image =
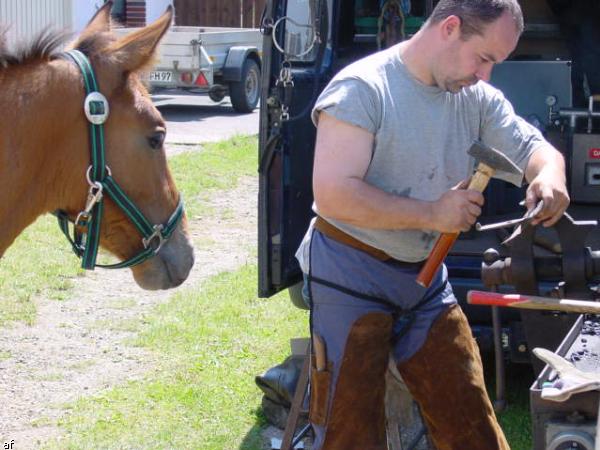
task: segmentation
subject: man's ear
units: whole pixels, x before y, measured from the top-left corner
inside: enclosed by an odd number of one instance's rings
[[[449,16],[441,22],[441,26],[442,36],[444,40],[446,40],[455,37],[460,37],[461,31],[461,20],[458,16],[452,15]]]
[[[173,18],[173,9],[170,4],[165,13],[153,23],[122,38],[116,41],[109,46],[106,51],[115,56],[123,72],[133,72],[143,67],[151,62],[159,42],[170,26]]]

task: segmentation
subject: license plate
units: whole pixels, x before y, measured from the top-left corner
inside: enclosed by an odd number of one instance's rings
[[[151,82],[170,82],[172,79],[173,74],[169,71],[152,71],[149,78]]]

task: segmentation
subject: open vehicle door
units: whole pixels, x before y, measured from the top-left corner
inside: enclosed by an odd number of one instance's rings
[[[259,138],[260,146],[259,159],[259,296],[269,296],[301,280],[301,273],[294,254],[308,226],[311,216],[312,192],[311,181],[315,128],[310,120],[310,111],[318,95],[331,77],[323,76],[330,47],[329,38],[329,13],[327,0],[269,0],[263,13],[262,30],[264,35]]]

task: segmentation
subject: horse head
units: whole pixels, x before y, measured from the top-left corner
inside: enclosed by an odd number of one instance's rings
[[[94,268],[98,244],[124,261],[120,266],[131,266],[135,281],[144,289],[167,289],[181,284],[188,276],[195,260],[181,200],[168,168],[164,146],[166,127],[161,115],[153,104],[140,77],[150,66],[159,41],[170,26],[173,13],[170,7],[157,21],[120,39],[111,32],[110,8],[113,2],[107,2],[97,13],[66,53],[55,54],[62,41],[54,34],[42,34],[31,46],[17,53],[8,53],[0,38],[0,107],[4,116],[0,124],[0,190],[3,194],[0,204],[0,257],[22,230],[44,212],[60,211],[59,217],[75,222],[73,248],[84,260],[84,268]],[[92,234],[94,243],[87,267],[85,261]],[[102,148],[102,158],[96,158],[97,147]],[[101,116],[100,124],[92,125]],[[87,75],[83,66],[90,67]]]
[[[166,127],[161,115],[153,104],[139,76],[150,66],[158,44],[172,22],[172,7],[152,24],[121,38],[115,37],[111,31],[110,1],[99,10],[72,46],[89,58],[99,89],[107,100],[109,113],[104,125],[106,171],[150,224],[165,225],[179,206],[180,196],[168,169],[164,146]],[[155,242],[140,235],[139,228],[114,197],[107,198],[100,228],[100,245],[124,261],[151,245],[155,254],[144,262],[131,268],[136,282],[144,289],[164,289],[179,285],[187,278],[194,261],[193,249],[190,240],[185,216],[178,222],[164,243],[161,236]],[[85,95],[84,83],[80,74],[74,102],[81,109]],[[89,188],[83,176],[88,168],[84,167],[84,171],[79,173],[79,194],[89,195]],[[77,125],[73,123],[72,130],[81,134],[87,132],[88,125],[82,114]],[[81,136],[68,142],[82,153],[82,143],[90,140]],[[81,199],[77,207],[71,206],[70,213],[81,211]],[[67,69],[72,72],[74,67],[72,63]],[[83,166],[90,165],[88,159]]]

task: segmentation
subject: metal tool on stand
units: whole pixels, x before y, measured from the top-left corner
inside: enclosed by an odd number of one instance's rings
[[[492,291],[499,286],[498,292],[471,291],[468,295],[468,303],[522,308],[521,316],[529,349],[539,347],[555,350],[562,357],[571,357],[576,360],[587,351],[586,344],[600,355],[600,321],[595,326],[598,330],[597,335],[590,335],[589,315],[578,316],[567,312],[600,314],[598,284],[600,280],[600,251],[592,249],[586,245],[589,233],[597,227],[597,221],[575,221],[568,213],[554,227],[560,252],[534,251],[537,227],[529,226],[524,216],[520,220],[521,229],[510,242],[509,256],[501,258],[493,249],[488,251],[483,263],[481,273],[483,285]],[[538,378],[530,390],[535,450],[564,447],[548,447],[543,443],[572,442],[578,442],[575,430],[587,430],[588,422],[581,422],[575,417],[577,411],[596,415],[598,408],[598,394],[577,397],[564,404],[553,404],[541,398],[542,384],[552,378],[552,373],[542,362],[534,359],[532,363]],[[504,377],[502,365],[498,363],[502,350],[501,346],[495,346],[498,376]],[[539,292],[543,285],[548,287],[547,291]],[[497,321],[494,326],[499,329]]]
[[[515,228],[511,235],[502,242],[503,245],[508,245],[510,242],[521,234],[523,227],[531,226],[531,221],[540,213],[543,208],[544,204],[543,200],[540,200],[535,207],[525,213],[523,217],[495,223],[483,225],[477,222],[475,227],[477,231],[486,231],[506,228],[511,226],[515,226]]]
[[[596,294],[588,287],[589,281],[600,273],[600,252],[592,250],[585,245],[588,233],[597,225],[597,221],[575,221],[566,213],[554,227],[560,243],[561,254],[534,257],[535,227],[522,226],[520,232],[511,240],[510,257],[488,264],[484,263],[482,270],[482,279],[484,286],[512,285],[519,294],[539,296],[539,282],[546,280],[562,280],[555,288],[553,295],[558,298],[591,299]],[[529,330],[527,338],[534,337],[537,324],[533,322],[532,326],[526,325]],[[568,328],[560,327],[557,331],[557,339],[566,333],[572,324],[571,319]],[[542,342],[548,343],[545,332]],[[560,341],[553,343],[558,345]]]
[[[506,408],[505,389],[505,377],[504,356],[502,340],[501,312],[496,304],[490,304],[492,315],[493,337],[495,361],[495,371],[496,397],[494,403],[494,408],[496,412],[501,412]],[[532,221],[543,208],[543,200],[538,202],[536,206],[525,213],[523,217],[485,225],[478,222],[476,225],[476,231],[485,231],[502,229],[512,226],[516,227],[510,236],[501,243],[505,246],[521,234],[523,228],[529,227]],[[490,248],[485,251],[483,255],[483,267],[490,266],[500,259],[500,255],[496,249]],[[498,288],[498,284],[490,284],[486,286],[490,292],[497,292]]]

